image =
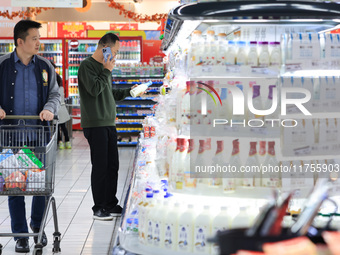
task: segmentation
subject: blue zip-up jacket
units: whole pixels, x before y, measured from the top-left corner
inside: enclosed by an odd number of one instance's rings
[[[35,73],[36,79],[38,86],[38,107],[39,113],[43,110],[48,110],[53,113],[57,115],[60,104],[60,97],[59,88],[56,80],[56,76],[55,69],[48,60],[37,55],[36,54]],[[17,71],[15,68],[14,52],[0,57],[0,106],[6,113],[6,115],[13,115],[14,99],[14,89],[16,78]]]

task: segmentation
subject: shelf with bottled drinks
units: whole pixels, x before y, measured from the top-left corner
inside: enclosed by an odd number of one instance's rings
[[[339,35],[330,35],[321,31],[329,31],[337,25],[333,19],[340,10],[339,5],[332,3],[316,3],[281,1],[228,1],[226,2],[202,3],[178,7],[172,10],[166,23],[163,47],[169,57],[168,72],[163,82],[171,87],[170,94],[159,96],[154,116],[145,119],[141,136],[136,152],[134,171],[126,201],[126,211],[119,230],[120,249],[137,254],[236,254],[237,250],[230,252],[219,250],[219,246],[208,242],[206,237],[219,236],[216,231],[244,228],[254,229],[266,205],[278,199],[283,201],[288,193],[292,195],[284,217],[280,218],[279,225],[294,232],[306,216],[306,211],[313,210],[308,222],[304,222],[305,226],[324,227],[329,223],[334,230],[340,230],[339,210],[326,201],[321,208],[311,208],[310,192],[324,185],[324,197],[331,197],[339,205],[340,195],[338,144],[340,140],[340,119],[336,116],[340,98],[338,64],[340,56],[332,43],[340,44]],[[282,94],[293,100],[287,105],[281,103]],[[275,120],[275,129],[267,125],[270,118]],[[237,248],[248,250],[248,242]],[[268,73],[275,64],[277,72]],[[227,63],[226,58],[232,56],[232,64]],[[301,113],[307,118],[294,118]],[[228,54],[230,46],[235,54]],[[263,251],[260,244],[255,251]],[[319,184],[327,178],[327,183]],[[328,221],[334,215],[334,221]],[[294,100],[302,103],[296,105]],[[242,240],[249,239],[244,235]]]

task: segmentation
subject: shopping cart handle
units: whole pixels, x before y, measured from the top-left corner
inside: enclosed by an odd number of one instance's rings
[[[39,120],[40,118],[40,116],[38,115],[5,115],[7,116],[3,119],[13,120],[14,118],[15,120],[20,119],[26,119],[24,120],[32,119],[30,120],[34,119]],[[54,120],[58,120],[58,115],[54,115]]]

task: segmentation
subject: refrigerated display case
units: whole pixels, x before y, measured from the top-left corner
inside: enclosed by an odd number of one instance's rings
[[[338,148],[340,141],[338,134],[340,120],[339,57],[336,44],[340,43],[339,34],[330,34],[340,23],[340,6],[335,3],[326,2],[288,1],[237,1],[215,2],[181,5],[170,12],[166,24],[163,48],[169,57],[167,81],[172,89],[170,95],[159,98],[158,110],[150,125],[156,125],[156,138],[143,137],[137,148],[133,174],[125,203],[125,213],[121,220],[116,251],[122,254],[230,254],[242,249],[255,249],[246,244],[254,241],[243,235],[236,239],[224,239],[225,243],[237,243],[232,252],[222,245],[220,252],[216,246],[208,243],[207,236],[216,236],[216,229],[228,228],[251,227],[255,217],[272,198],[273,191],[282,201],[286,194],[295,191],[289,205],[289,214],[280,224],[293,233],[298,224],[294,224],[293,215],[300,219],[310,210],[314,228],[329,227],[330,218],[334,217],[332,224],[333,230],[340,230],[338,207],[327,203],[312,210],[306,202],[309,194],[317,180],[329,179],[326,197],[331,197],[336,203],[340,202],[339,181],[334,169],[339,167]],[[226,181],[220,176],[198,176],[190,167],[199,162],[204,165],[207,160],[221,160],[221,150],[224,154],[226,166],[257,167],[263,172],[268,157],[277,161],[274,166],[289,171],[273,174],[230,177]],[[260,111],[282,103],[280,99],[288,94],[292,92],[290,105],[282,104],[279,109],[268,112]],[[227,212],[228,224],[216,221],[216,212],[225,211],[220,206],[228,206]],[[190,157],[170,159],[176,149],[178,155],[196,151],[197,161]],[[263,145],[268,147],[267,156],[256,161],[248,160],[259,152],[263,153]],[[248,55],[255,44],[257,54],[256,63],[248,63]],[[159,204],[152,200],[153,195],[159,197],[160,191],[166,194]],[[257,236],[256,251],[263,251],[261,237]],[[307,230],[309,238],[313,241],[320,232]],[[304,99],[299,93],[307,97],[299,108],[294,102]],[[216,129],[211,128],[217,119],[222,121]],[[181,201],[182,205],[192,204],[187,209],[173,201]],[[187,150],[189,138],[193,139],[195,146],[189,142],[191,149]],[[205,146],[209,139],[216,143]],[[279,120],[273,124],[269,117]],[[231,56],[235,56],[228,63],[226,59]],[[279,46],[279,55],[274,55]],[[239,93],[239,99],[232,94]],[[210,153],[202,154],[210,148]],[[292,234],[288,238],[297,237]],[[172,227],[175,234],[171,234]]]
[[[13,38],[3,38],[5,37],[1,38],[0,36],[0,56],[4,55],[11,52],[15,49],[14,40]]]

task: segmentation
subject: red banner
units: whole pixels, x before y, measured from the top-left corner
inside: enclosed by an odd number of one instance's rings
[[[116,30],[114,31],[121,30],[138,30],[138,23],[110,23],[110,30]]]
[[[152,58],[154,62],[161,62],[163,57],[166,55],[161,51],[161,45],[162,41],[160,40],[143,40],[143,58],[142,62],[150,62],[150,61]]]
[[[58,37],[78,38],[84,38],[87,36],[86,31],[86,22],[58,22]]]

